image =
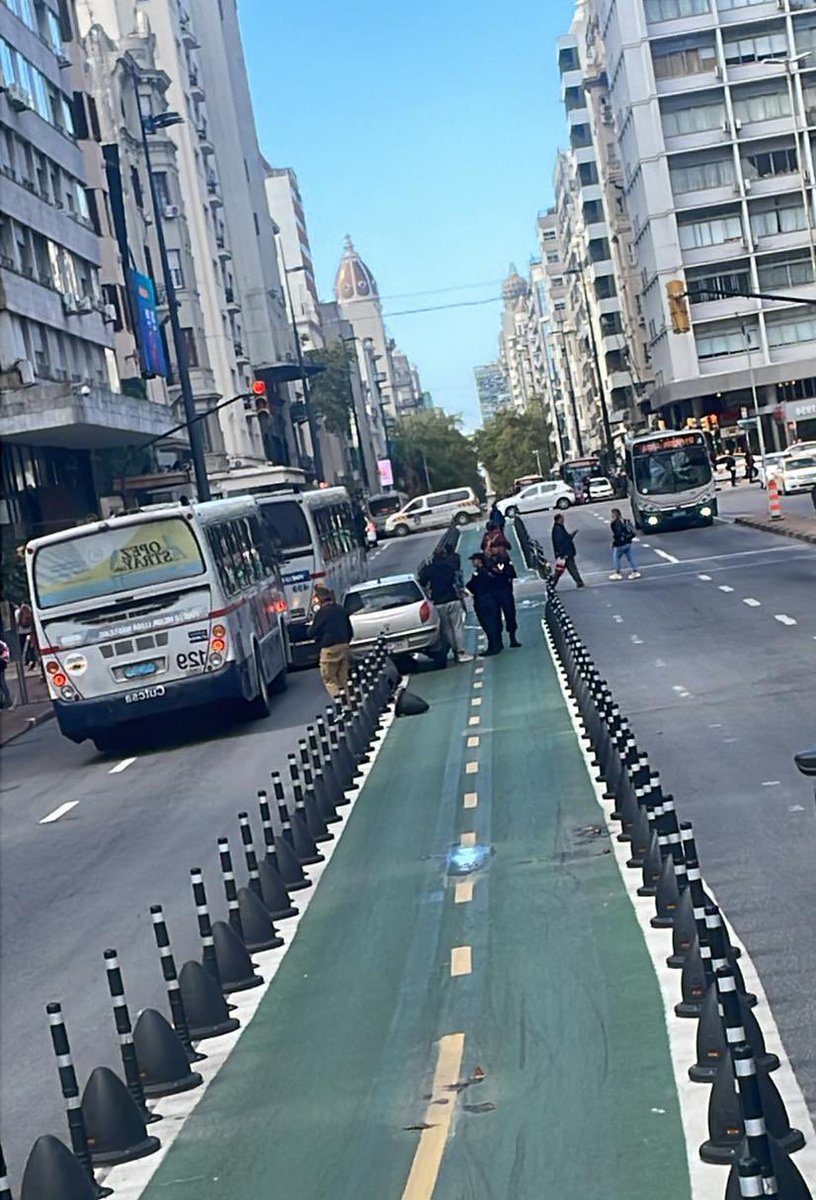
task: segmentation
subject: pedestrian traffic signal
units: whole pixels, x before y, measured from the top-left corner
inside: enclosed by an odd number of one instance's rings
[[[261,380],[254,380],[251,385],[251,391],[255,401],[254,406],[256,414],[260,415],[262,413],[269,415],[270,410],[266,384]]]
[[[666,285],[672,329],[674,333],[688,333],[691,329],[691,325],[686,288],[682,280],[671,280]]]

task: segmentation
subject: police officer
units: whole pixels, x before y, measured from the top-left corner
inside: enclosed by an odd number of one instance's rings
[[[518,626],[513,587],[517,574],[508,554],[489,559],[489,569],[496,581],[496,599],[499,609],[499,621],[503,616],[505,627],[510,639],[509,645],[514,648],[520,648],[521,644],[517,638],[517,630]]]
[[[484,656],[492,656],[500,653],[503,648],[502,637],[501,611],[498,599],[498,588],[502,586],[488,566],[483,553],[476,553],[470,557],[474,572],[466,587],[474,599],[474,609],[478,620],[487,637],[487,649]]]

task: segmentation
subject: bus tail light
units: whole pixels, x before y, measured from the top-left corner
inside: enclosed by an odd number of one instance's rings
[[[48,674],[52,676],[59,672],[61,668],[57,662],[53,661],[49,661],[46,665],[45,669]]]
[[[226,626],[219,623],[212,627],[209,653],[207,665],[208,669],[212,670],[220,668],[223,664],[225,659],[227,644],[227,633]]]
[[[52,674],[51,679],[54,686],[58,688],[62,688],[66,686],[68,682],[68,676],[63,672],[58,670],[57,672]]]
[[[430,619],[431,613],[430,605],[427,601],[423,601],[420,607],[419,614],[421,622],[425,623]]]

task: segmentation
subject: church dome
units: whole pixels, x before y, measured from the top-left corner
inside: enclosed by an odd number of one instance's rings
[[[359,300],[366,300],[378,297],[377,285],[373,275],[354,248],[351,238],[346,236],[344,254],[337,272],[335,283],[335,299],[341,304]]]
[[[505,301],[512,301],[527,296],[529,290],[527,282],[524,278],[519,275],[514,265],[512,263],[510,267],[510,272],[502,287],[502,296]]]

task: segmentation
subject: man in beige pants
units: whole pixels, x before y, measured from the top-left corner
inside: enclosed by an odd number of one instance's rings
[[[350,645],[353,635],[350,619],[343,608],[335,602],[334,593],[327,587],[319,586],[314,589],[319,607],[310,628],[310,636],[318,643],[320,655],[319,660],[320,676],[332,700],[346,690],[351,659]]]

